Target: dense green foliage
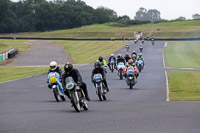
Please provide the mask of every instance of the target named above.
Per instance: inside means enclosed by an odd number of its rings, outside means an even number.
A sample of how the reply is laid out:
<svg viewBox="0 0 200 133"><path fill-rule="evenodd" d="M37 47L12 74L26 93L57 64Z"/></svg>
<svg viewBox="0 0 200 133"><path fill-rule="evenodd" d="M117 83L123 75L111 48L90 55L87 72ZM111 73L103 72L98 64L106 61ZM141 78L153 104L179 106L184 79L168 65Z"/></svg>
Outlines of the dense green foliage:
<svg viewBox="0 0 200 133"><path fill-rule="evenodd" d="M0 17L0 33L22 32L33 31L47 31L61 29L66 29L83 26L84 25L89 25L97 23L102 24L100 23L111 22L117 20L117 14L112 10L107 8L101 7L94 9L86 4L86 3L80 0L72 0L62 1L58 2L58 1L51 2L44 0L21 0L17 2L12 2L9 0L0 0L0 10L1 8Z"/></svg>

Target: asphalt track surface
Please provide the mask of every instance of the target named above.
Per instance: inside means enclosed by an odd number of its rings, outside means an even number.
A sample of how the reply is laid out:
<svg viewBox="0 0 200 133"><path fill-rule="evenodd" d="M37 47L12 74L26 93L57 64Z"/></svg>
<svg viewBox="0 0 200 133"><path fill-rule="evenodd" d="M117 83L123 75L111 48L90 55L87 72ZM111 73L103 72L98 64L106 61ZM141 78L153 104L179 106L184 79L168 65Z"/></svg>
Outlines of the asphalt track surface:
<svg viewBox="0 0 200 133"><path fill-rule="evenodd" d="M65 63L68 59L67 55L64 52L64 47L59 45L54 44L48 41L35 40L35 41L30 42L30 49L22 53L21 53L15 57L15 59L9 64L7 65L14 66L36 66L41 65L39 66L45 65L49 65L50 61L55 60L59 64L65 64Z"/></svg>
<svg viewBox="0 0 200 133"><path fill-rule="evenodd" d="M140 75L137 83L133 90L129 89L124 80L120 80L115 71L113 74L108 70L107 78L110 91L107 96L108 100L103 102L99 101L94 88L90 81L90 77L92 69L92 65L83 66L79 68L85 82L87 83L90 96L92 100L89 103L89 110L78 113L71 106L69 101L57 103L53 96L52 90L48 89L46 83L47 74L45 74L7 83L0 83L0 133L64 133L62 132L71 133L200 133L200 109L199 102L166 102L166 87L165 70L163 66L163 59L162 54L164 46L164 42L156 42L155 46L153 46L149 43L145 41L144 48L145 67ZM131 42L131 51L134 49L138 50L139 43L136 45ZM125 54L125 48L117 52Z"/></svg>

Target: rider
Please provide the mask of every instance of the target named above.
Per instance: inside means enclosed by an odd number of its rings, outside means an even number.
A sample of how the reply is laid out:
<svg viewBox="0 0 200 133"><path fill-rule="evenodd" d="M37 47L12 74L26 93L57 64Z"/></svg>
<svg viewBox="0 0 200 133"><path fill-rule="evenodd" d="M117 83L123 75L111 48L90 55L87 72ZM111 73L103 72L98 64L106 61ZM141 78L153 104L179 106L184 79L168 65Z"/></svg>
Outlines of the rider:
<svg viewBox="0 0 200 133"><path fill-rule="evenodd" d="M110 64L111 60L114 60L114 68L116 68L116 57L115 59L114 54L111 54L111 55L108 60L108 65L110 69Z"/></svg>
<svg viewBox="0 0 200 133"><path fill-rule="evenodd" d="M136 51L133 51L131 55L131 57L135 54L137 58L137 54Z"/></svg>
<svg viewBox="0 0 200 133"><path fill-rule="evenodd" d="M103 81L104 84L107 90L108 93L109 91L109 89L107 85L106 77L104 69L103 69L101 64L99 61L95 62L93 72L92 70L91 81L94 82L93 79L94 74L96 74L100 73L102 75Z"/></svg>
<svg viewBox="0 0 200 133"><path fill-rule="evenodd" d="M127 44L126 46L127 52L129 49L129 44Z"/></svg>
<svg viewBox="0 0 200 133"><path fill-rule="evenodd" d="M51 72L56 72L61 76L62 75L62 71L55 61L51 61L50 64L50 69L48 70L48 74Z"/></svg>
<svg viewBox="0 0 200 133"><path fill-rule="evenodd" d="M86 83L82 81L82 78L78 70L73 68L73 65L69 62L67 62L64 67L64 71L65 71L62 76L62 82L63 80L62 84L63 88L67 88L66 87L65 79L70 76L71 77L72 77L75 82L79 85L81 86L79 87L83 89L81 90L83 90L85 94L85 97L89 102L90 100L87 89ZM66 91L66 95L69 95L69 93L66 89L65 93Z"/></svg>
<svg viewBox="0 0 200 133"><path fill-rule="evenodd" d="M123 55L119 54L118 54L117 58L118 56L117 63L117 64L121 62L123 62L125 66L125 59L121 56Z"/></svg>
<svg viewBox="0 0 200 133"><path fill-rule="evenodd" d="M107 69L107 64L105 60L104 60L102 56L99 56L98 60L96 61L99 61L105 69L106 67Z"/></svg>
<svg viewBox="0 0 200 133"><path fill-rule="evenodd" d="M143 58L142 53L139 53L137 58L136 59L137 61L142 60L143 62L143 67L144 65L144 56Z"/></svg>
<svg viewBox="0 0 200 133"><path fill-rule="evenodd" d="M141 43L139 49L141 53L143 50L142 44Z"/></svg>
<svg viewBox="0 0 200 133"><path fill-rule="evenodd" d="M55 61L51 61L50 63L50 67L48 71L48 74L52 72L56 72L60 75L60 79L62 75L62 71ZM51 90L52 86L50 85L48 80L47 79L48 86Z"/></svg>
<svg viewBox="0 0 200 133"><path fill-rule="evenodd" d="M126 61L127 63L129 59L131 59L128 53L126 53L124 58Z"/></svg>

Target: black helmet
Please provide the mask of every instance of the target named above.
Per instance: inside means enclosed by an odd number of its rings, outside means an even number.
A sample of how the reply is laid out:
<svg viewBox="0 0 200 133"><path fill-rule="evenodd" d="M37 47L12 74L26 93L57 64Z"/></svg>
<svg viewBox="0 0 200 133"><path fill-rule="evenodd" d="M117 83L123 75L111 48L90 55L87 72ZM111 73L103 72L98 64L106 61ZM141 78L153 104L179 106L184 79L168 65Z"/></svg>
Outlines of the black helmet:
<svg viewBox="0 0 200 133"><path fill-rule="evenodd" d="M64 67L64 71L67 72L71 72L73 68L73 65L69 62L67 62Z"/></svg>
<svg viewBox="0 0 200 133"><path fill-rule="evenodd" d="M96 68L100 68L101 66L101 64L98 60L96 63L95 61L94 67Z"/></svg>
<svg viewBox="0 0 200 133"><path fill-rule="evenodd" d="M127 53L126 52L125 57L129 57L129 54Z"/></svg>
<svg viewBox="0 0 200 133"><path fill-rule="evenodd" d="M99 61L102 62L103 62L103 57L101 56L99 56Z"/></svg>

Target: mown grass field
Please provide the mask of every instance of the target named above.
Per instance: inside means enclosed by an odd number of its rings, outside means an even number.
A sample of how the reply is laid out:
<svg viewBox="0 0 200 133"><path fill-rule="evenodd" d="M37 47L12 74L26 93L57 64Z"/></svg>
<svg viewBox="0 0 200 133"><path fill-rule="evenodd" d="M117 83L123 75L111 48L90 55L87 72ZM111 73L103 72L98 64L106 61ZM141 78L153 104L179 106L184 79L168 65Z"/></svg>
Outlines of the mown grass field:
<svg viewBox="0 0 200 133"><path fill-rule="evenodd" d="M12 40L4 39L0 39L0 53L6 52L7 51L11 49L12 48L16 48L20 51L18 52L22 52L28 49L29 47L28 42L25 40Z"/></svg>
<svg viewBox="0 0 200 133"><path fill-rule="evenodd" d="M173 101L200 101L200 71L167 71L168 74L169 84L170 91L169 92L170 100Z"/></svg>
<svg viewBox="0 0 200 133"><path fill-rule="evenodd" d="M128 41L54 41L52 42L61 45L65 47L65 52L71 56L71 59L73 63L80 64L86 64L95 62L98 58L100 56L106 57L118 50L122 48L122 47L128 43Z"/></svg>
<svg viewBox="0 0 200 133"><path fill-rule="evenodd" d="M48 72L48 68L44 67L16 67L0 66L0 82L3 82L17 79L22 78L28 77L29 76L36 75L44 73L47 73Z"/></svg>
<svg viewBox="0 0 200 133"><path fill-rule="evenodd" d="M167 48L165 49L165 53L166 63L168 67L172 67L187 68L200 68L200 41L181 41L179 42L168 42Z"/></svg>
<svg viewBox="0 0 200 133"><path fill-rule="evenodd" d="M88 26L83 26L83 27L65 30L51 31L48 32L20 33L15 34L16 37L37 37L56 38L62 38L60 37L67 38L120 38L124 37L128 38L129 37L134 38L134 32L138 31L142 31L145 38L150 32L154 32L153 37L156 38L179 38L196 37L200 37L200 20L188 20L186 21L174 21L168 22L152 23L140 25L130 26L124 27L120 27L112 26L116 24L114 23L100 24ZM3 34L5 35L0 35L3 36L10 36L10 34ZM158 33L157 30L159 27L160 31Z"/></svg>

